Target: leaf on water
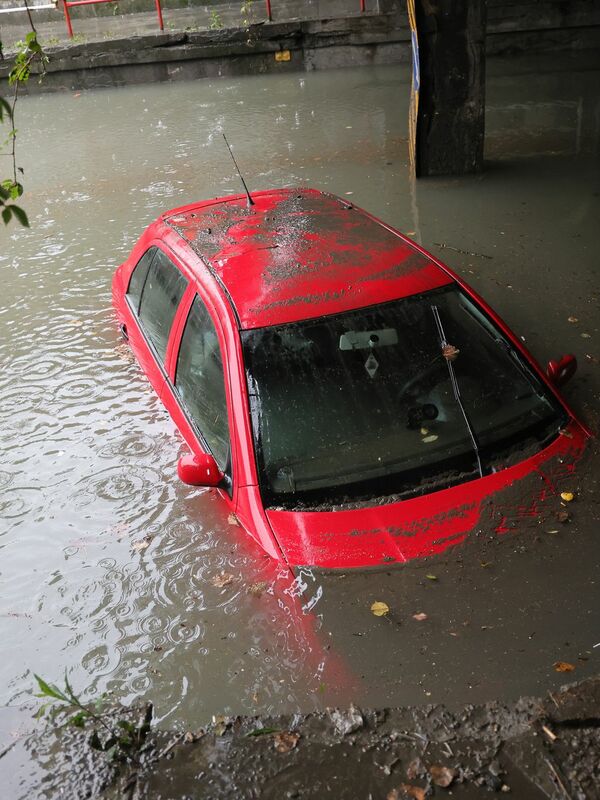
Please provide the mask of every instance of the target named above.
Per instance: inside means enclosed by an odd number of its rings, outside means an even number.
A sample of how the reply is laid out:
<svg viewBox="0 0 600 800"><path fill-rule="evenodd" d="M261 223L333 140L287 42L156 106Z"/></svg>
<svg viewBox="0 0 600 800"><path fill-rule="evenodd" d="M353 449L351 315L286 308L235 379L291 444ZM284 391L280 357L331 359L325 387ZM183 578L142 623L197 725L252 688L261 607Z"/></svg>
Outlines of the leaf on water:
<svg viewBox="0 0 600 800"><path fill-rule="evenodd" d="M581 339L582 338L588 339L591 338L591 335L587 333L582 333L581 335Z"/></svg>
<svg viewBox="0 0 600 800"><path fill-rule="evenodd" d="M553 664L554 669L558 672L563 673L571 672L575 670L575 665L568 662L558 661Z"/></svg>
<svg viewBox="0 0 600 800"><path fill-rule="evenodd" d="M230 513L227 520L229 525L239 526L240 524L235 514L231 513Z"/></svg>
<svg viewBox="0 0 600 800"><path fill-rule="evenodd" d="M253 730L246 734L247 737L258 737L275 733L278 733L278 729L268 727L264 727Z"/></svg>
<svg viewBox="0 0 600 800"><path fill-rule="evenodd" d="M148 536L144 538L133 543L133 548L137 553L145 549L151 544L152 538Z"/></svg>
<svg viewBox="0 0 600 800"><path fill-rule="evenodd" d="M274 749L280 753L285 753L289 752L296 747L301 734L290 732L279 732L274 737Z"/></svg>
<svg viewBox="0 0 600 800"><path fill-rule="evenodd" d="M426 436L422 439L423 444L424 443L431 443L435 442L439 438L438 435L434 434L430 434Z"/></svg>
<svg viewBox="0 0 600 800"><path fill-rule="evenodd" d="M261 581L252 584L248 586L247 591L248 593L254 595L252 596L260 597L263 593L268 587L268 583L265 581Z"/></svg>
<svg viewBox="0 0 600 800"><path fill-rule="evenodd" d="M445 766L435 765L429 768L429 773L431 774L433 782L439 787L446 788L450 786L454 780L456 776L455 770Z"/></svg>
<svg viewBox="0 0 600 800"><path fill-rule="evenodd" d="M379 601L375 601L371 606L371 610L372 614L378 617L384 616L388 614L390 610L389 606L384 602Z"/></svg>
<svg viewBox="0 0 600 800"><path fill-rule="evenodd" d="M428 619L428 615L427 614L423 612L418 612L420 613L416 613L413 615L413 619L417 621L424 621Z"/></svg>
<svg viewBox="0 0 600 800"><path fill-rule="evenodd" d="M578 318L573 316L569 316L568 318L568 322L571 323L576 323L579 321Z"/></svg>
<svg viewBox="0 0 600 800"><path fill-rule="evenodd" d="M436 576L432 574L427 574L426 577L429 580L433 581L437 581L438 580L437 576Z"/></svg>
<svg viewBox="0 0 600 800"><path fill-rule="evenodd" d="M223 571L219 574L214 576L211 580L212 584L217 588L222 588L230 584L235 580L235 576L229 573Z"/></svg>
<svg viewBox="0 0 600 800"><path fill-rule="evenodd" d="M570 521L571 517L570 513L565 509L562 509L556 513L556 517L558 521L562 523L566 523Z"/></svg>
<svg viewBox="0 0 600 800"><path fill-rule="evenodd" d="M399 790L395 789L388 793L387 800L400 800L400 798L411 798L414 800L425 800L426 796L426 791L425 789L415 785L404 783L400 785Z"/></svg>
<svg viewBox="0 0 600 800"><path fill-rule="evenodd" d="M560 496L563 501L566 502L571 502L573 501L575 496L573 492L562 492Z"/></svg>

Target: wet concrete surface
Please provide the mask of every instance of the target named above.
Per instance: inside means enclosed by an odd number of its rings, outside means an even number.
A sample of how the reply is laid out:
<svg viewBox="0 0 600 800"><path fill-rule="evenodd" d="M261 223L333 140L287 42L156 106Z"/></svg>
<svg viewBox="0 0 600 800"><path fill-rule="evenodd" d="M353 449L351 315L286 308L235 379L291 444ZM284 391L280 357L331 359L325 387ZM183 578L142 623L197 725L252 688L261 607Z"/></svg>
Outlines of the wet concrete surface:
<svg viewBox="0 0 600 800"><path fill-rule="evenodd" d="M308 184L345 196L411 235L463 275L500 313L541 362L565 352L576 353L581 368L564 395L593 431L600 429L600 329L597 245L600 213L598 73L589 69L538 71L534 62L489 63L487 170L478 177L410 183L406 149L407 74L397 67L138 87L23 99L19 144L31 230L2 230L3 307L0 316L0 530L2 601L0 616L0 703L23 709L29 727L34 671L58 683L65 671L86 700L106 691L121 703L152 699L160 728L180 730L201 725L213 714L276 714L356 704L375 707L446 703L451 707L553 692L565 680L553 664L568 661L576 679L597 674L600 636L598 448L593 443L573 479L555 489L575 491L569 522L559 522L560 500L553 494L536 516L510 518L505 535L495 536L491 516L461 549L395 570L334 575L305 571L297 579L270 561L233 525L217 496L178 484L175 466L183 445L116 332L110 305L110 277L147 223L168 207L240 190L219 132L225 130L251 189ZM36 763L44 774L52 763L38 758L21 763L21 796L27 794ZM373 601L385 601L392 611L380 619L369 612ZM6 723L5 741L10 743L25 723ZM233 579L219 588L223 571Z"/></svg>

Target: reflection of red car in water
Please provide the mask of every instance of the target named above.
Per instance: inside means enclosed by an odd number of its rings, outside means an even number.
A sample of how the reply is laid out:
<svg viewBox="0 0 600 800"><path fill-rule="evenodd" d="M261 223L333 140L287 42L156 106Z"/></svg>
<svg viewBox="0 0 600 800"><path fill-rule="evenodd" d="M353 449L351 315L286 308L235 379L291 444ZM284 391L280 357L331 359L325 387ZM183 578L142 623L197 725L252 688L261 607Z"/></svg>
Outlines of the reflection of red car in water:
<svg viewBox="0 0 600 800"><path fill-rule="evenodd" d="M344 200L310 189L255 192L252 205L245 196L220 198L168 212L150 225L114 278L113 297L121 327L142 366L192 451L179 462L179 477L193 485L216 486L241 523L270 555L289 564L344 568L397 562L438 552L463 539L478 523L486 500L529 475L540 475L549 489L558 463L570 471L588 435L555 390L571 376L577 364L571 355L550 364L546 375L488 306L453 273L404 236Z"/></svg>

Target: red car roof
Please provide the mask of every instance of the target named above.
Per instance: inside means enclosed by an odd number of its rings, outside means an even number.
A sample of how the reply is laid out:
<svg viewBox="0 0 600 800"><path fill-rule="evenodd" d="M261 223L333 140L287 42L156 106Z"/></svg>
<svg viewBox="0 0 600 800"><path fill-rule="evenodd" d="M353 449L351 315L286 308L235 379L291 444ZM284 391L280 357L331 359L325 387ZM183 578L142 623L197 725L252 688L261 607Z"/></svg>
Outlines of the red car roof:
<svg viewBox="0 0 600 800"><path fill-rule="evenodd" d="M246 195L241 195L186 207L166 214L163 221L178 233L204 262L228 294L243 328L255 328L336 313L420 293L452 282L452 277L408 240L367 213L340 198L312 189L285 189L253 193L254 205L248 206Z"/></svg>

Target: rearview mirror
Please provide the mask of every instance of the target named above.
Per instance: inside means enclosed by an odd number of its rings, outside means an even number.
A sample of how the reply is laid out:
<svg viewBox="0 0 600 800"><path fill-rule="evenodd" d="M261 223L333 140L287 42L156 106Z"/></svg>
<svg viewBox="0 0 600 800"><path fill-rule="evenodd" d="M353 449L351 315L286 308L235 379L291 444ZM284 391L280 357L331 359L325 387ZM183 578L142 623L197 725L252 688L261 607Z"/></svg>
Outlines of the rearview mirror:
<svg viewBox="0 0 600 800"><path fill-rule="evenodd" d="M214 487L219 485L223 478L223 474L219 469L214 458L208 454L188 454L183 456L179 459L177 469L180 480L187 485L197 486Z"/></svg>
<svg viewBox="0 0 600 800"><path fill-rule="evenodd" d="M564 355L558 360L549 360L546 371L548 379L557 387L563 386L570 380L577 370L577 360L573 354Z"/></svg>

